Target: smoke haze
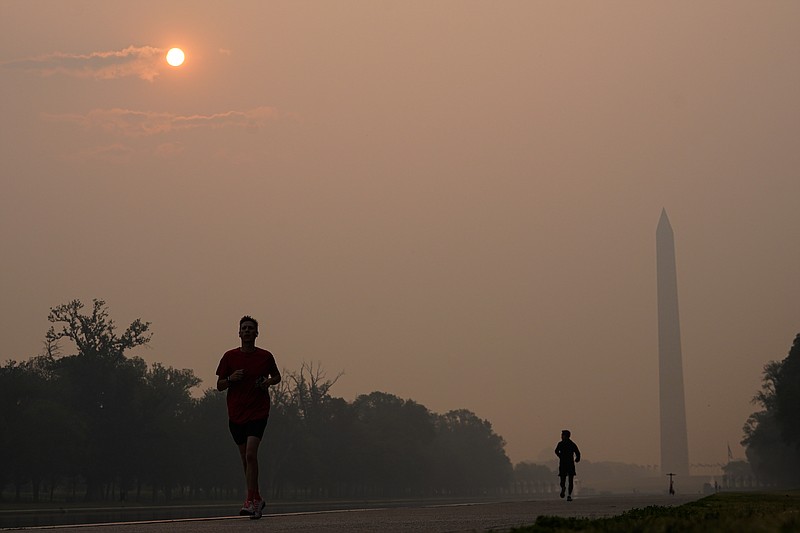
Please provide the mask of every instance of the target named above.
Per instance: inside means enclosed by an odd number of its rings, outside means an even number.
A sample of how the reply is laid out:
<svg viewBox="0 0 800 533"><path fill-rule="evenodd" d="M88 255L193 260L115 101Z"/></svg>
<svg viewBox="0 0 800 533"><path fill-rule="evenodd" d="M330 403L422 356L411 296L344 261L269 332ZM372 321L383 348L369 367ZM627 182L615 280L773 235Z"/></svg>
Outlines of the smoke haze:
<svg viewBox="0 0 800 533"><path fill-rule="evenodd" d="M141 357L194 371L210 388L221 353L237 344L238 317L251 313L263 324L259 344L274 352L280 368L297 369L303 361L318 361L333 375L345 372L330 393L348 399L377 390L412 399L438 412L470 408L505 438L511 461L550 459L562 428L570 428L587 461L659 462L655 228L664 207L675 233L690 463L726 463L727 443L740 459L742 430L767 361L784 358L800 327L797 241L800 153L800 4L789 2L502 2L134 2L5 0L0 6L0 186L0 250L0 359L24 359L41 352L50 307L75 299L104 298L121 329L137 317L152 322L153 340ZM161 56L174 45L187 52L184 67L169 68Z"/></svg>

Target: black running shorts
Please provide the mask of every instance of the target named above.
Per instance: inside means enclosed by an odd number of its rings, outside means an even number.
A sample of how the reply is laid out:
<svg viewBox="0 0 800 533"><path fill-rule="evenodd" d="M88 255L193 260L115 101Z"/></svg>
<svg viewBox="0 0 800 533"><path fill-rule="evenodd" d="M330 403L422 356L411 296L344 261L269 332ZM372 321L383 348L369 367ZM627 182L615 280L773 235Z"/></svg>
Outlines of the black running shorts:
<svg viewBox="0 0 800 533"><path fill-rule="evenodd" d="M229 428L234 440L237 445L244 445L250 435L262 440L268 420L268 418L261 419L249 421L243 424L236 424L229 420Z"/></svg>

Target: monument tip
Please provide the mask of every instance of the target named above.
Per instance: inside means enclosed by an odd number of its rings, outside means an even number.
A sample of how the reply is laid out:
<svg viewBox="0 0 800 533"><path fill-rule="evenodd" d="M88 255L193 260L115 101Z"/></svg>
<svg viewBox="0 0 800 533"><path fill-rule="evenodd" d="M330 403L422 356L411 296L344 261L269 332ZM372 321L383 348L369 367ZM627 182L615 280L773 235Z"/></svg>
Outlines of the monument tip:
<svg viewBox="0 0 800 533"><path fill-rule="evenodd" d="M666 230L671 231L671 224L667 215L665 207L662 210L657 226L657 231L660 231L662 229Z"/></svg>

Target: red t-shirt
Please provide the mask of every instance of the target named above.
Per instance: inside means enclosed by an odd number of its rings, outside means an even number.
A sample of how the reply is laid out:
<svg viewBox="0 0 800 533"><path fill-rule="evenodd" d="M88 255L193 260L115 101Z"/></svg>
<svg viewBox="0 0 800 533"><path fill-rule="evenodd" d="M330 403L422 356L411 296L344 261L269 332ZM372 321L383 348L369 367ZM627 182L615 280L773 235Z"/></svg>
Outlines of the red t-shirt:
<svg viewBox="0 0 800 533"><path fill-rule="evenodd" d="M256 380L260 377L270 377L279 374L274 357L269 351L257 347L254 352L242 352L239 347L228 351L223 355L215 374L224 379L238 369L244 369L243 379L231 385L227 390L227 403L229 418L233 423L240 424L268 417L270 408L270 397L268 392L256 387Z"/></svg>

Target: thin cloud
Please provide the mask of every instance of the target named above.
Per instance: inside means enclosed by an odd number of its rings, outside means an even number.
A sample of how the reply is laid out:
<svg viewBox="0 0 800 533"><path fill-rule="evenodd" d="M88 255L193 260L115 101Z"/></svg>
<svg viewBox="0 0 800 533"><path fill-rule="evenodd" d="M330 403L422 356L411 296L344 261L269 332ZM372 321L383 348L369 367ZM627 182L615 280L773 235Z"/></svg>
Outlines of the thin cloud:
<svg viewBox="0 0 800 533"><path fill-rule="evenodd" d="M126 162L130 161L134 154L134 150L131 147L116 143L110 145L94 147L83 151L70 158L77 160L96 160L115 163Z"/></svg>
<svg viewBox="0 0 800 533"><path fill-rule="evenodd" d="M89 131L100 131L106 134L127 137L142 137L169 133L183 130L232 128L258 129L270 121L277 119L279 114L273 107L258 107L247 111L231 111L209 115L179 115L170 113L139 111L120 109L95 109L84 115L73 114L43 115L45 119L76 124Z"/></svg>
<svg viewBox="0 0 800 533"><path fill-rule="evenodd" d="M88 54L72 54L59 52L37 57L10 61L3 64L4 67L17 69L44 76L61 75L102 80L107 80L128 77L137 77L144 80L153 81L163 68L165 49L149 46L130 46L121 50L92 52Z"/></svg>
<svg viewBox="0 0 800 533"><path fill-rule="evenodd" d="M154 153L158 158L166 159L178 156L182 154L185 150L184 144L173 142L167 142L159 145L155 149Z"/></svg>

